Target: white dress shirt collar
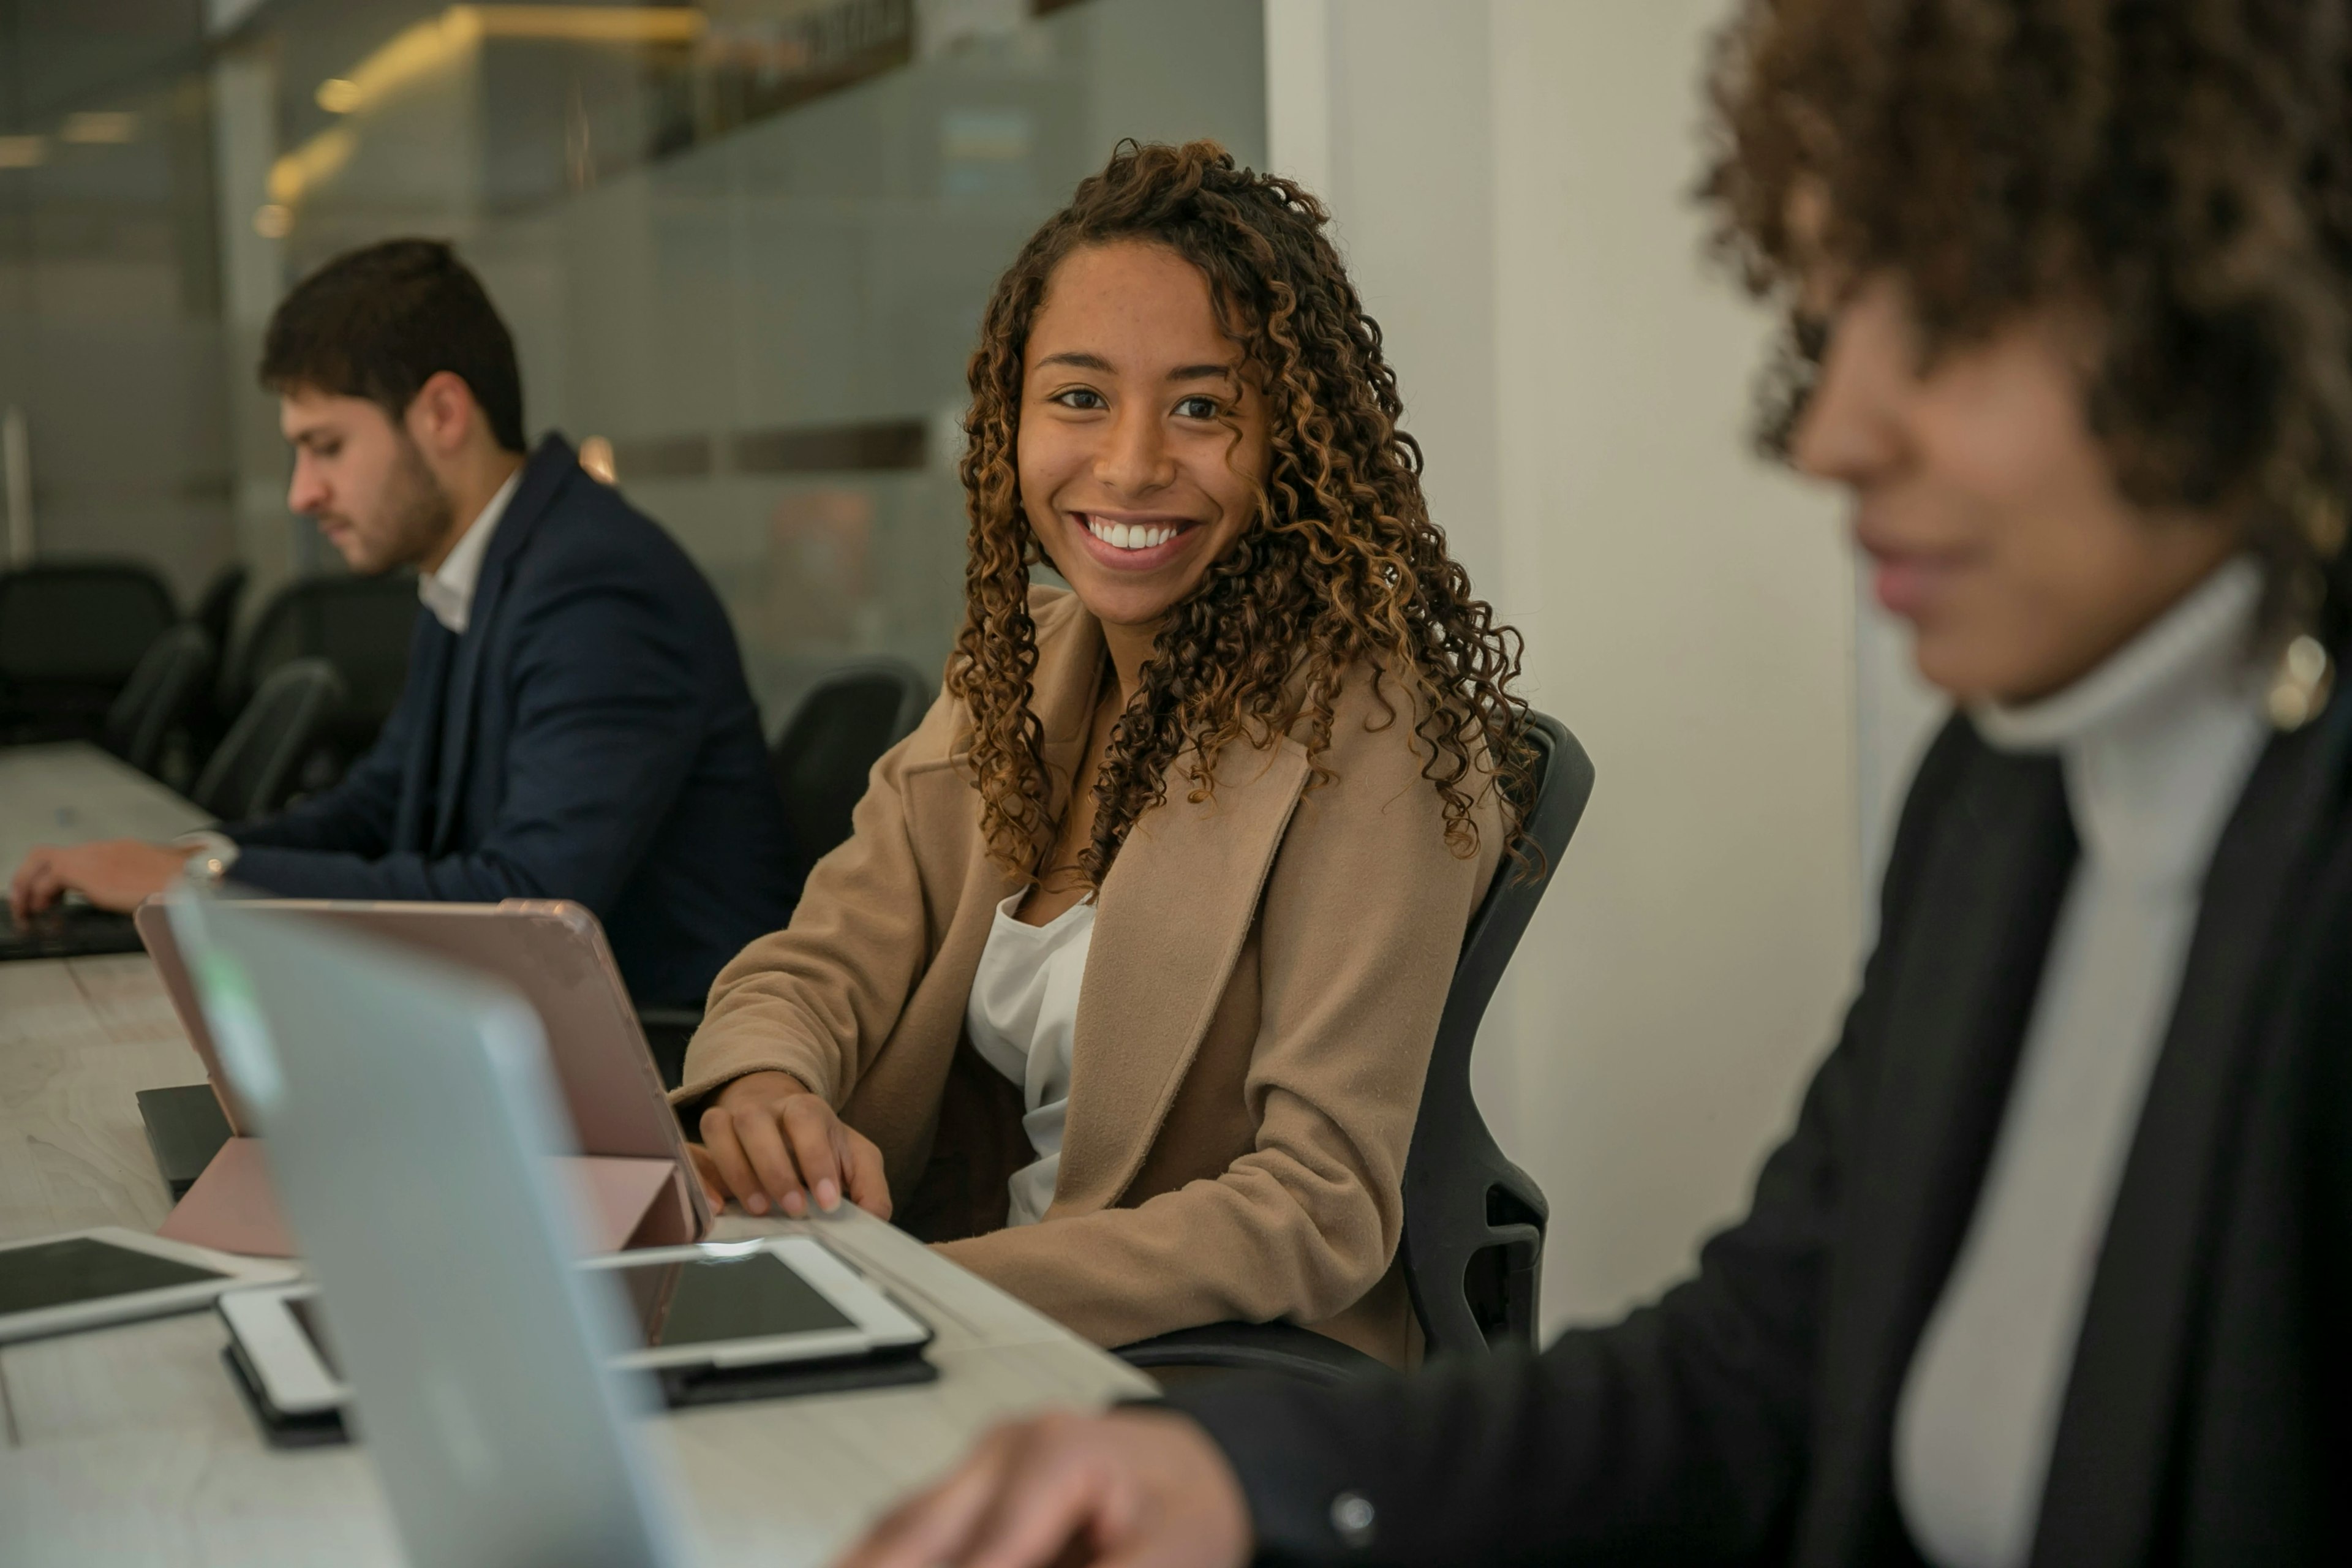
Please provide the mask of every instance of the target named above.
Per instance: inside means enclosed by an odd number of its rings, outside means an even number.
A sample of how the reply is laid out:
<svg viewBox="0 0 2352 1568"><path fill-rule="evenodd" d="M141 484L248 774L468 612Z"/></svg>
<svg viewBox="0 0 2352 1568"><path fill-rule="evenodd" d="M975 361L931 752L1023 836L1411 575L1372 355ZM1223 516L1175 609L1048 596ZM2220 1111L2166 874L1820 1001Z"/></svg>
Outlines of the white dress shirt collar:
<svg viewBox="0 0 2352 1568"><path fill-rule="evenodd" d="M520 466L506 480L455 544L437 571L419 573L417 585L420 601L448 631L462 636L469 623L471 606L491 536L519 485L523 470Z"/></svg>

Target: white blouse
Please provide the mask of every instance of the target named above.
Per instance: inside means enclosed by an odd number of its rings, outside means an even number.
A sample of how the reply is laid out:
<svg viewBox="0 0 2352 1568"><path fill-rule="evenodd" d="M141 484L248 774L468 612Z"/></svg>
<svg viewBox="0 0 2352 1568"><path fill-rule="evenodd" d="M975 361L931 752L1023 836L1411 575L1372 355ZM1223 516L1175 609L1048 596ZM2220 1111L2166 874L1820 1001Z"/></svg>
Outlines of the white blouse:
<svg viewBox="0 0 2352 1568"><path fill-rule="evenodd" d="M1079 996L1095 921L1095 904L1082 900L1041 928L1026 925L1014 917L1024 894L1018 892L1000 904L974 979L966 1015L967 1032L982 1058L1024 1089L1024 1129L1038 1158L1010 1178L1009 1226L1033 1224L1042 1217L1055 1194L1070 1085L1072 1040Z"/></svg>

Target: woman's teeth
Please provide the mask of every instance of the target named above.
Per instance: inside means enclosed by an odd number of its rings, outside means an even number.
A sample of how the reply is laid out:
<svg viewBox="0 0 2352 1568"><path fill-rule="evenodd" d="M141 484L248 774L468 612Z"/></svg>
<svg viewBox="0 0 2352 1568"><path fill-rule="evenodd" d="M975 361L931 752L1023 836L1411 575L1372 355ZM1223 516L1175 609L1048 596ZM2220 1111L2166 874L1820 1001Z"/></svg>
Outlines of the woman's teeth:
<svg viewBox="0 0 2352 1568"><path fill-rule="evenodd" d="M1127 523L1089 516L1086 520L1086 526L1094 537L1118 549L1132 551L1147 550L1166 542L1173 538L1180 530L1174 524Z"/></svg>

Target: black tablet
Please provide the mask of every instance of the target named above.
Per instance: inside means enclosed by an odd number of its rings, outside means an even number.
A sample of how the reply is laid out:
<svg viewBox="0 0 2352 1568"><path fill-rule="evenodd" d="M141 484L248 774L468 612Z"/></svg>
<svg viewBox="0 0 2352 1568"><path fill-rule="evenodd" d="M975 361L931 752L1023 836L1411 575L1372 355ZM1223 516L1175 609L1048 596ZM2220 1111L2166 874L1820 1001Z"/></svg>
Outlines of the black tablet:
<svg viewBox="0 0 2352 1568"><path fill-rule="evenodd" d="M619 1358L622 1365L667 1373L682 1369L730 1370L837 1363L913 1352L929 1341L931 1331L812 1237L779 1237L641 1250L593 1259L582 1266L618 1275L640 1344ZM337 1409L350 1397L315 1291L306 1285L236 1292L219 1301L248 1373L269 1407L283 1416L301 1418Z"/></svg>

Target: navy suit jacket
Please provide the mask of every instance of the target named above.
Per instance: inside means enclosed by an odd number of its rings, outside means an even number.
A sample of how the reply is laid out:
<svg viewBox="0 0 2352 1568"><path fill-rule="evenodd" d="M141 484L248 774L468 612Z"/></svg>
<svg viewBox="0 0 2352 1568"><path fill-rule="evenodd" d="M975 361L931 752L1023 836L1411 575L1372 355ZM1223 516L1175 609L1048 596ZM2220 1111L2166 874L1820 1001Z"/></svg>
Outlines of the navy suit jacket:
<svg viewBox="0 0 2352 1568"><path fill-rule="evenodd" d="M241 849L236 880L285 897L422 900L575 900L597 913L628 985L640 1005L700 1002L719 968L751 939L784 926L798 895L781 806L732 630L709 582L660 527L584 472L564 439L551 435L530 458L486 552L466 633L455 636L420 606L405 687L378 741L337 786L274 816L226 829Z"/></svg>

